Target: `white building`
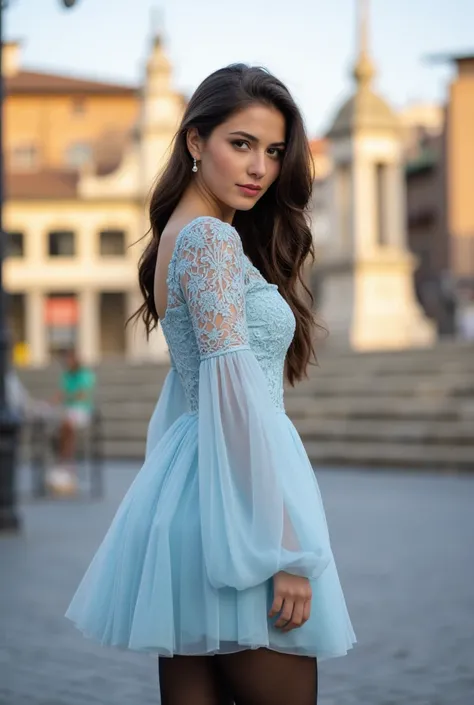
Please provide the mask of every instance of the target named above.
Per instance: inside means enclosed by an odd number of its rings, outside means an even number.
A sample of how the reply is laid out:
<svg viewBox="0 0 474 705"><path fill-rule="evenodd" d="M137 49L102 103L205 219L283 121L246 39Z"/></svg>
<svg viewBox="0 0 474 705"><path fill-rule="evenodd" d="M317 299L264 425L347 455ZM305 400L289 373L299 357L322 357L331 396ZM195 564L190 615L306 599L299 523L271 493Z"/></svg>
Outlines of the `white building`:
<svg viewBox="0 0 474 705"><path fill-rule="evenodd" d="M375 71L368 52L368 15L367 2L360 2L359 53L354 67L355 91L339 109L328 132L331 167L328 179L327 204L331 231L321 247L321 261L317 268L320 311L330 332L330 342L360 350L386 349L430 345L434 339L434 326L424 315L415 297L413 278L416 259L408 250L406 220L406 199L403 157L403 137L400 120L388 104L373 90L372 83Z"/></svg>

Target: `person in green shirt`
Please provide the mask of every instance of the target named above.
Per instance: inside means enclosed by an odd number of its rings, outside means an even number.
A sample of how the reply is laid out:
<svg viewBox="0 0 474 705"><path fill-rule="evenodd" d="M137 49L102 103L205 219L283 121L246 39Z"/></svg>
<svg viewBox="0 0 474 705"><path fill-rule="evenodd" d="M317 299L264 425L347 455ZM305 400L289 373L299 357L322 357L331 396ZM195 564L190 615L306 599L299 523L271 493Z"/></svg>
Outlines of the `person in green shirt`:
<svg viewBox="0 0 474 705"><path fill-rule="evenodd" d="M61 466L72 472L72 466L75 450L77 431L86 427L90 424L94 406L95 375L93 371L82 366L74 350L66 352L65 361L65 368L62 373L60 383L60 389L56 399L62 406L61 419L59 435L59 461Z"/></svg>

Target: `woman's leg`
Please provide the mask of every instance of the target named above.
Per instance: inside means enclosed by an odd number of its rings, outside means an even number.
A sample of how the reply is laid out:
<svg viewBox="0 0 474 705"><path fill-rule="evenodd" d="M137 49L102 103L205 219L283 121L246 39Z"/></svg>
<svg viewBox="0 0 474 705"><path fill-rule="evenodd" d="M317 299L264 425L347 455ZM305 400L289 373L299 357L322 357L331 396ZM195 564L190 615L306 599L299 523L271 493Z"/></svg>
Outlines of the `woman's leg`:
<svg viewBox="0 0 474 705"><path fill-rule="evenodd" d="M219 655L215 657L229 690L235 701L235 705L313 705L317 704L318 682L317 659L308 657L285 654L261 648L254 650L247 650L231 654Z"/></svg>
<svg viewBox="0 0 474 705"><path fill-rule="evenodd" d="M222 679L213 656L178 656L170 658L158 658L161 699L161 705L233 705L233 700L226 693Z"/></svg>

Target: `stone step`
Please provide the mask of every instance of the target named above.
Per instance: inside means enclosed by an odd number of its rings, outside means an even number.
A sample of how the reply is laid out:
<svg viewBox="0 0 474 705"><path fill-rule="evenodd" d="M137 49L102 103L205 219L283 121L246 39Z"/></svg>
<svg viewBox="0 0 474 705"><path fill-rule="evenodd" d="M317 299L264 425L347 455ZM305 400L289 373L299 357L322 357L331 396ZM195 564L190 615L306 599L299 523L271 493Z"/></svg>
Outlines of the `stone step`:
<svg viewBox="0 0 474 705"><path fill-rule="evenodd" d="M474 375L458 374L435 375L431 374L412 376L402 375L398 377L387 375L374 380L373 376L360 374L350 377L321 378L306 380L294 387L287 386L285 390L286 398L299 397L311 397L320 398L333 397L362 398L390 396L395 397L406 397L415 396L419 399L425 398L429 399L449 396L458 397L474 397ZM96 397L101 404L110 401L125 401L132 396L146 400L157 399L163 383L163 378L145 380L130 378L112 383L100 378L96 390ZM35 383L30 383L28 387L30 394L38 398L47 398L53 395L57 383L52 384L40 378Z"/></svg>
<svg viewBox="0 0 474 705"><path fill-rule="evenodd" d="M373 419L369 421L326 419L300 419L293 422L303 441L348 441L360 443L369 442L379 443L383 441L401 443L439 445L452 445L457 444L471 447L474 460L474 431L472 421L422 421L418 420L412 421L383 420Z"/></svg>
<svg viewBox="0 0 474 705"><path fill-rule="evenodd" d="M156 399L152 400L142 400L138 398L135 400L129 400L121 403L111 402L105 402L99 406L103 419L109 420L136 419L147 424L156 404Z"/></svg>
<svg viewBox="0 0 474 705"><path fill-rule="evenodd" d="M294 387L286 387L286 396L313 396L317 397L336 396L348 396L352 397L365 396L382 396L388 394L395 396L435 397L448 395L455 396L474 396L474 373L470 379L464 374L456 374L436 375L430 374L418 375L414 378L406 375L381 377L374 380L373 376L360 374L350 377L329 378L323 376L305 381Z"/></svg>
<svg viewBox="0 0 474 705"><path fill-rule="evenodd" d="M431 350L355 354L351 352L322 350L319 367L311 367L309 379L285 391L285 406L316 465L349 465L457 470L474 470L474 345L443 344ZM148 423L169 368L168 364L132 366L114 359L98 367L97 401L103 418L104 450L107 457L130 459L143 459ZM60 370L57 365L44 370L21 370L20 374L31 394L40 398L49 398L57 387Z"/></svg>
<svg viewBox="0 0 474 705"><path fill-rule="evenodd" d="M438 419L450 420L471 419L474 426L474 399L458 399L448 398L420 400L416 398L373 397L352 399L341 397L329 397L323 400L316 400L310 397L302 397L292 396L285 399L285 407L290 418L316 418L389 419L421 420Z"/></svg>
<svg viewBox="0 0 474 705"><path fill-rule="evenodd" d="M474 456L472 448L455 445L442 447L422 445L414 445L394 443L364 443L321 441L312 441L305 443L306 450L313 465L317 466L332 465L369 467L412 468L424 468L432 471L442 469L448 471L474 471Z"/></svg>
<svg viewBox="0 0 474 705"><path fill-rule="evenodd" d="M107 459L137 460L141 461L145 455L145 442L140 440L111 440L105 439L102 447L104 455Z"/></svg>
<svg viewBox="0 0 474 705"><path fill-rule="evenodd" d="M429 349L419 349L385 352L373 352L355 353L351 351L331 350L323 350L318 353L319 366L313 365L309 367L310 376L314 375L319 376L322 372L339 374L347 370L366 370L376 374L385 370L396 372L424 371L442 368L446 370L458 371L462 369L474 370L474 343L441 344ZM168 362L158 363L146 362L138 364L131 364L121 359L112 359L104 362L96 368L100 377L108 381L116 381L129 376L146 380L155 375L161 376L167 372ZM40 377L54 381L61 372L61 367L55 363L45 368L39 369L19 369L20 375L26 379Z"/></svg>
<svg viewBox="0 0 474 705"><path fill-rule="evenodd" d="M474 460L474 436L472 422L432 422L415 421L405 422L372 420L368 421L313 419L300 419L293 422L303 441L335 441L361 443L370 442L379 443L383 441L401 443L434 445L438 446L458 444L467 447L471 447ZM103 426L104 437L108 440L127 440L144 442L146 438L147 420L134 418L120 419L107 417L104 421Z"/></svg>
<svg viewBox="0 0 474 705"><path fill-rule="evenodd" d="M384 384L383 388L368 384L367 389L340 385L331 385L327 383L316 391L317 385L313 387L303 383L298 390L287 389L285 393L285 399L309 399L315 404L322 404L331 399L345 399L356 402L367 400L368 403L387 398L403 402L416 398L419 402L440 403L449 398L474 399L474 388L460 387L451 387L445 390L438 384L417 384L410 387L403 383ZM101 385L97 389L95 395L98 404L102 405L109 402L123 403L132 398L148 402L157 401L161 388L153 384L147 385L136 385L132 388L120 386L113 386L105 387Z"/></svg>
<svg viewBox="0 0 474 705"><path fill-rule="evenodd" d="M341 359L352 358L376 359L381 358L406 358L415 359L420 358L458 356L469 355L474 346L473 341L445 339L438 340L435 345L426 347L417 347L401 349L374 350L366 351L355 351L348 347L331 345L330 337L323 341L319 340L316 344L317 353L320 358L332 357Z"/></svg>
<svg viewBox="0 0 474 705"><path fill-rule="evenodd" d="M309 366L309 372L318 375L325 371L340 373L347 369L371 370L376 375L377 370L408 371L413 370L426 371L441 366L446 369L454 371L464 369L474 370L474 343L465 343L445 344L441 343L432 348L384 352L373 352L355 353L351 351L331 350L324 350L318 354L319 366ZM115 359L104 362L96 368L99 376L105 379L114 381L128 375L137 376L147 379L154 374L160 374L160 370L166 373L168 367L168 363L149 363L131 364L121 359ZM35 378L39 374L52 380L56 379L62 369L56 363L42 369L21 369L19 374L26 379Z"/></svg>
<svg viewBox="0 0 474 705"><path fill-rule="evenodd" d="M413 388L421 393L434 393L445 390L451 390L457 394L474 393L474 349L472 365L462 364L448 368L438 365L431 367L426 364L417 368L411 367L405 370L386 368L375 369L347 368L340 364L332 368L325 367L311 372L309 377L292 388L288 386L289 393L313 393L322 395L333 390L337 393L354 393L359 391L366 394L377 394L381 391L400 388L400 394L407 393ZM160 389L169 369L162 366L146 371L124 367L120 374L112 375L101 369L97 370L98 389L123 389L129 391L138 386L142 388L150 386L155 389ZM57 389L60 375L38 370L32 371L21 370L20 377L31 394L42 397L49 396Z"/></svg>
<svg viewBox="0 0 474 705"><path fill-rule="evenodd" d="M312 424L327 420L346 420L374 421L378 420L433 421L439 420L469 423L474 429L474 399L460 400L448 399L436 401L426 400L422 401L415 399L404 400L389 398L373 398L355 400L332 398L323 401L308 397L293 397L286 398L285 405L287 413L295 422L304 419L309 419ZM120 403L109 401L102 403L100 407L103 418L109 420L136 419L146 424L156 403L156 399L144 400L139 397L135 400L128 400Z"/></svg>
<svg viewBox="0 0 474 705"><path fill-rule="evenodd" d="M431 446L405 446L394 443L361 443L321 441L316 442L312 441L304 444L311 462L315 467L334 466L352 466L386 468L425 469L429 471L443 470L453 472L460 471L474 472L474 460L472 449L454 445L441 447ZM106 440L104 444L105 457L140 460L144 458L145 448L144 442L137 440L123 440Z"/></svg>

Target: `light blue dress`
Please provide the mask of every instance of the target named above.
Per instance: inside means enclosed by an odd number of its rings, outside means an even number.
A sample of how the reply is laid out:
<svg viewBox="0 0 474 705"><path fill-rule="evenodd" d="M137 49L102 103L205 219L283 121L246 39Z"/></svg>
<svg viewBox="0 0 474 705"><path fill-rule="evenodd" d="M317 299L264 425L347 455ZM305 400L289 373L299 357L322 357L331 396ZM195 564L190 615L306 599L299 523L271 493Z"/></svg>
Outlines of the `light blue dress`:
<svg viewBox="0 0 474 705"><path fill-rule="evenodd" d="M285 357L296 327L293 313L275 285L268 283L245 255L236 229L214 218L200 216L179 232L169 266L167 312L161 323L173 362L149 425L145 461L122 502L107 533L76 592L66 614L84 634L105 644L162 655L222 653L260 647L322 659L344 655L355 641L331 549L325 515L315 475L300 438L283 408L283 374ZM276 618L267 618L272 601L272 576L281 570L310 578L313 593L311 618L301 627L287 633L273 627Z"/></svg>

